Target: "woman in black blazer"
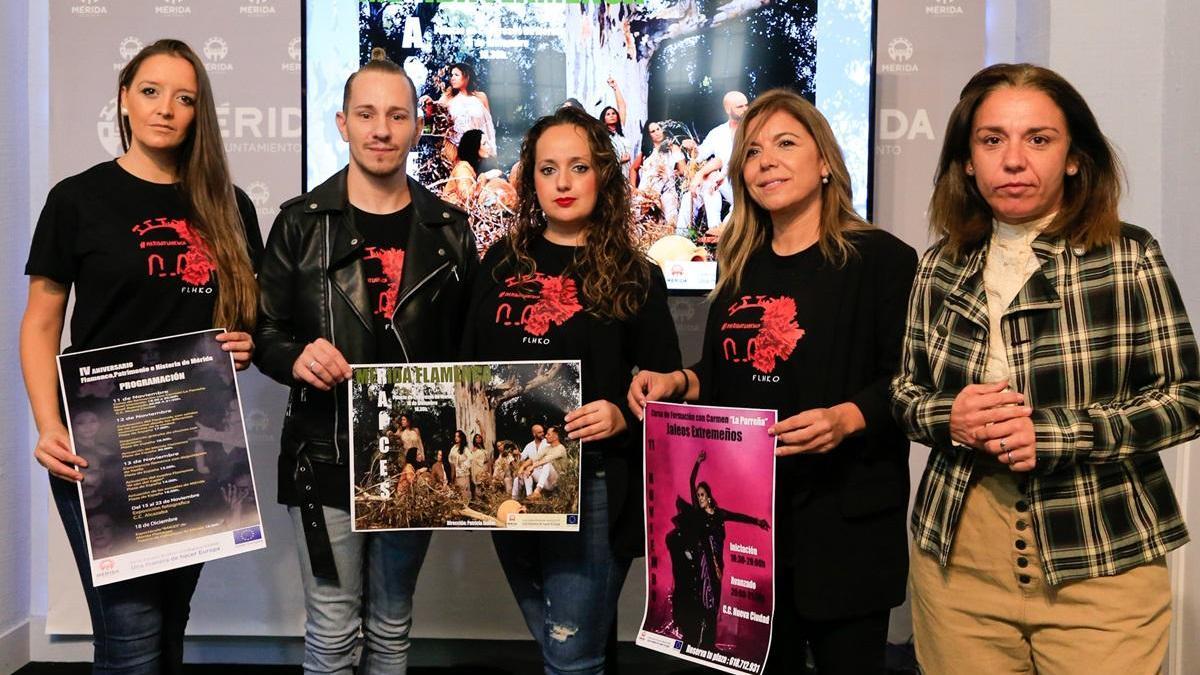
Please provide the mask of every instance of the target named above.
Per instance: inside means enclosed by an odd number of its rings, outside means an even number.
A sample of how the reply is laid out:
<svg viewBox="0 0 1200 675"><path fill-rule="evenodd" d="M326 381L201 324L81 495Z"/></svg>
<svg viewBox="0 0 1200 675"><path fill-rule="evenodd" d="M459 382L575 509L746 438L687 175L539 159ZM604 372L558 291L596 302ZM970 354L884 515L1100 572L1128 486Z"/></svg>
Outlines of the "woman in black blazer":
<svg viewBox="0 0 1200 675"><path fill-rule="evenodd" d="M734 207L722 233L717 255L723 275L712 294L701 360L689 369L668 373L641 372L632 383L628 402L640 416L647 400L678 399L723 405L777 409L780 421L769 431L777 437L776 540L777 547L775 635L767 664L770 672L796 672L804 662L805 645L811 648L821 674L883 672L889 609L904 602L907 569L905 516L908 494L908 443L890 415L888 384L898 365L906 305L916 266L916 251L889 234L874 228L853 211L849 176L827 120L807 101L791 91L773 90L752 102L737 132L729 172L735 194Z"/></svg>

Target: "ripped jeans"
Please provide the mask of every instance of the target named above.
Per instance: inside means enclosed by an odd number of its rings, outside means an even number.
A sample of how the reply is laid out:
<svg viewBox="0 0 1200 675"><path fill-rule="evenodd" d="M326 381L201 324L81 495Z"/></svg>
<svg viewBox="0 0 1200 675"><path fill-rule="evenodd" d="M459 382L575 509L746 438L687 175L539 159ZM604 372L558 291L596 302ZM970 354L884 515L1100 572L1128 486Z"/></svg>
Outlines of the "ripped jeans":
<svg viewBox="0 0 1200 675"><path fill-rule="evenodd" d="M606 646L620 591L631 563L630 559L615 557L609 542L607 489L599 461L589 463L586 458L583 467L580 532L576 533L554 532L529 532L493 533L493 542L503 569L529 629L541 649L546 675L565 673L604 673Z"/></svg>

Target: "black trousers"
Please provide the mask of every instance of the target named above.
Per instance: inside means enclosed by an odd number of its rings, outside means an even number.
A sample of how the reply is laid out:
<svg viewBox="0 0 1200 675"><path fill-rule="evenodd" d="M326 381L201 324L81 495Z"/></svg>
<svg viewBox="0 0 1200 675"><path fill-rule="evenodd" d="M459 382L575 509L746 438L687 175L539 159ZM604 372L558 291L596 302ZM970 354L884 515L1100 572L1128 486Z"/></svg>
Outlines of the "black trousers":
<svg viewBox="0 0 1200 675"><path fill-rule="evenodd" d="M765 675L795 675L805 672L806 647L812 651L818 675L880 675L885 672L886 647L890 610L881 610L860 616L818 621L806 619L799 615L794 606L793 570L782 568L777 570L773 637L765 671Z"/></svg>

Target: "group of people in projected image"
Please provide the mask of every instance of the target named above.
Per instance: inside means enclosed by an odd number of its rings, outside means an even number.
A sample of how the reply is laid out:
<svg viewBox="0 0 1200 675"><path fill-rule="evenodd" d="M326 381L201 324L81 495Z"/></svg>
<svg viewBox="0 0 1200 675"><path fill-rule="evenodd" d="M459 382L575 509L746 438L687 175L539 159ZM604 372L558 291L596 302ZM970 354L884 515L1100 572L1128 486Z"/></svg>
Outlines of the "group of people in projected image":
<svg viewBox="0 0 1200 675"><path fill-rule="evenodd" d="M630 227L636 242L659 263L712 260L721 231L721 223L732 204L732 192L727 175L734 135L749 100L739 91L727 91L720 101L726 120L699 136L690 122L677 120L653 120L646 122L640 139L625 137L626 103L618 83L611 75L606 81L612 92L612 101L592 111L574 97L561 103L590 113L603 124L631 190ZM433 79L439 97L424 95L420 100L425 116L424 136L435 139L435 152L426 152L417 170L423 183L433 186L443 199L467 211L481 254L506 233L516 212L518 164L506 173L498 163L496 130L487 94L478 87L473 66L457 62L438 72Z"/></svg>
<svg viewBox="0 0 1200 675"><path fill-rule="evenodd" d="M570 513L578 512L578 444L564 439L561 427L534 423L529 430L530 440L523 446L510 439L487 440L481 432L469 434L460 429L454 430L448 447L427 447L424 434L412 420L421 413L402 412L394 417L389 405L378 412L379 428L374 441L367 446L368 466L357 482L355 498L361 506L370 506L359 520L359 527L378 529L393 527L444 527L449 517L469 517L481 521L481 525L504 526L509 513L537 512ZM424 503L414 498L419 494L424 496Z"/></svg>

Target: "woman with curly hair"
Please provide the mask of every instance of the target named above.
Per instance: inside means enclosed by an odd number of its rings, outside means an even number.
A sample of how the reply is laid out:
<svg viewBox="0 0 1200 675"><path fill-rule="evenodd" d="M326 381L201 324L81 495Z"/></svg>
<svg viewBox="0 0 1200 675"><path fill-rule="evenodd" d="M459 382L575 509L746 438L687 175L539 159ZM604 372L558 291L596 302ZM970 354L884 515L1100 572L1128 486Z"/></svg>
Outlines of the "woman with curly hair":
<svg viewBox="0 0 1200 675"><path fill-rule="evenodd" d="M674 326L667 308L665 282L660 271L636 249L628 228L629 188L604 125L578 109L563 108L537 121L524 138L520 156L521 173L517 221L506 237L488 251L472 293L463 353L466 360L532 360L577 359L582 362L583 406L566 415L566 442L582 442L580 533L497 533L493 543L529 628L541 648L546 672L604 673L606 642L621 587L633 557L643 553L639 424L621 406L634 367L669 371L679 367L680 357Z"/></svg>

